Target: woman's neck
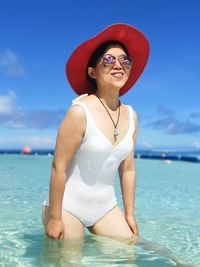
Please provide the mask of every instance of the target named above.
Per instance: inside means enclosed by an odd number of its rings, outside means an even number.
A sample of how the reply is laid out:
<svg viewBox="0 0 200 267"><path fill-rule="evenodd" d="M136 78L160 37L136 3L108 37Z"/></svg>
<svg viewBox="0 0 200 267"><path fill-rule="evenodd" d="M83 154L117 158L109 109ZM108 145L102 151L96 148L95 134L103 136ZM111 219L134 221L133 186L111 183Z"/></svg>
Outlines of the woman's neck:
<svg viewBox="0 0 200 267"><path fill-rule="evenodd" d="M97 91L93 94L95 95L100 98L100 99L104 101L104 102L107 106L109 108L112 110L116 110L119 106L119 96L118 91L113 92L113 91L106 90L106 92L101 90L101 91L97 89Z"/></svg>

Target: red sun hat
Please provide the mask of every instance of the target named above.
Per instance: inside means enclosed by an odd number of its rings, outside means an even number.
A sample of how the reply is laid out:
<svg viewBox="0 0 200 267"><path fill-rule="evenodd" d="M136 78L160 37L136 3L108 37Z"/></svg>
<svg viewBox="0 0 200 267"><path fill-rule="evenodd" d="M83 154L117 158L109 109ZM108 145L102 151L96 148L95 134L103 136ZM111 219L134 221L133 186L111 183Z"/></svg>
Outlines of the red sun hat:
<svg viewBox="0 0 200 267"><path fill-rule="evenodd" d="M127 48L129 55L133 62L133 66L131 68L129 77L126 83L120 90L119 94L120 96L126 93L135 83L143 71L148 59L149 53L149 43L147 39L143 33L134 27L128 24L112 24L103 30L95 36L79 45L74 51L68 60L66 66L66 72L67 78L73 90L79 95L87 93L89 94L94 92L94 87L89 81L87 75L87 69L89 60L94 51L102 44L108 41L119 41Z"/></svg>

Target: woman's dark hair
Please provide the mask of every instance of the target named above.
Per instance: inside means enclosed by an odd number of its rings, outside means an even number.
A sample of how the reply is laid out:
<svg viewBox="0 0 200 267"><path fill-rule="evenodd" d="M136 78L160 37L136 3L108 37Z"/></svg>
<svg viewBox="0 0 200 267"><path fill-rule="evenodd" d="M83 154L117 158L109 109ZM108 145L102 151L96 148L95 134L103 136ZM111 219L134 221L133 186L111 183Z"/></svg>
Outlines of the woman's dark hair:
<svg viewBox="0 0 200 267"><path fill-rule="evenodd" d="M109 46L113 45L117 45L121 46L125 53L129 56L128 50L127 49L121 42L112 40L114 41L108 41L102 44L98 47L97 48L93 53L90 58L88 62L87 69L87 77L89 81L94 87L96 90L96 83L95 79L90 77L88 73L88 67L93 67L93 69L96 65L101 56L103 55Z"/></svg>

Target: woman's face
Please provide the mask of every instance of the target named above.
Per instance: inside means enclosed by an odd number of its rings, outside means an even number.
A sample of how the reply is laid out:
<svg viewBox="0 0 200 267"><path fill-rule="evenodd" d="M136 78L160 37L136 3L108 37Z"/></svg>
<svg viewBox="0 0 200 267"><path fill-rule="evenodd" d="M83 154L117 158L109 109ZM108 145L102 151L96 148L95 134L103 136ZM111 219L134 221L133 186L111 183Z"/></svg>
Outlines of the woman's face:
<svg viewBox="0 0 200 267"><path fill-rule="evenodd" d="M131 67L131 63L125 52L121 46L117 45L112 45L107 48L105 52L100 58L97 63L95 68L89 67L88 70L89 75L96 80L97 88L106 87L106 88L113 87L119 90L120 89L124 86L127 81L129 77Z"/></svg>

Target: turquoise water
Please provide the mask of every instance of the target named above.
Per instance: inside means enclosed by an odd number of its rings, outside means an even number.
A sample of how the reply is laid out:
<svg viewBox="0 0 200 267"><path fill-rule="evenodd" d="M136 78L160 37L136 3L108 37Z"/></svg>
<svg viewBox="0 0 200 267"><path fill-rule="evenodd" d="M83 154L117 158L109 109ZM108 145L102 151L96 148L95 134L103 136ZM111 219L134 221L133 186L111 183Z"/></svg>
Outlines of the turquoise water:
<svg viewBox="0 0 200 267"><path fill-rule="evenodd" d="M94 236L85 231L85 238L83 242L72 242L54 241L44 238L41 220L41 206L46 196L48 187L52 157L45 156L7 155L0 155L0 266L6 267L59 266L133 266L147 267L186 266L200 267L200 236L199 232L200 218L199 208L200 198L200 164L180 162L165 163L161 160L148 160L136 159L137 177L136 207L141 239L137 245L130 245L107 238ZM119 182L116 184L118 199L120 200Z"/></svg>

